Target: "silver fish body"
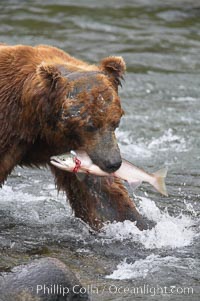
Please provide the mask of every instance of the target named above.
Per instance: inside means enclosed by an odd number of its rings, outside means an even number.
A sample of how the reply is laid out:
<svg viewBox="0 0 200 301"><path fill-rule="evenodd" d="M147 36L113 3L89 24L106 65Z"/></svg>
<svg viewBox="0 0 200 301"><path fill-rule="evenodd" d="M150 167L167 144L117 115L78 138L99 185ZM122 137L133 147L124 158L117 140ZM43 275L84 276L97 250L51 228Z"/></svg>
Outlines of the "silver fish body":
<svg viewBox="0 0 200 301"><path fill-rule="evenodd" d="M115 172L110 174L102 170L96 165L92 161L86 152L82 151L70 151L72 152L60 155L51 157L51 164L63 170L71 172L92 174L97 176L112 177L116 177L126 181L133 187L135 188L143 182L147 182L153 186L157 191L166 196L168 195L165 184L165 178L167 174L167 168L164 168L156 172L151 174L146 172L142 169L138 168L128 161L122 158L122 163L120 168Z"/></svg>

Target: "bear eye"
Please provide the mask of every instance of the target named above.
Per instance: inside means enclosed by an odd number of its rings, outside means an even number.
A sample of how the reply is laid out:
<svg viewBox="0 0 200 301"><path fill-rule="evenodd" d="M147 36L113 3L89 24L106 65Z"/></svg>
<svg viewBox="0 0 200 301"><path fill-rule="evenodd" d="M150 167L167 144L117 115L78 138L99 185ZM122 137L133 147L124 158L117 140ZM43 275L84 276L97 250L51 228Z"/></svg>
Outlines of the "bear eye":
<svg viewBox="0 0 200 301"><path fill-rule="evenodd" d="M86 126L86 131L90 132L94 132L98 130L98 128L93 125L90 125Z"/></svg>
<svg viewBox="0 0 200 301"><path fill-rule="evenodd" d="M113 122L112 124L112 128L116 129L117 128L119 127L120 123L120 121L116 122Z"/></svg>

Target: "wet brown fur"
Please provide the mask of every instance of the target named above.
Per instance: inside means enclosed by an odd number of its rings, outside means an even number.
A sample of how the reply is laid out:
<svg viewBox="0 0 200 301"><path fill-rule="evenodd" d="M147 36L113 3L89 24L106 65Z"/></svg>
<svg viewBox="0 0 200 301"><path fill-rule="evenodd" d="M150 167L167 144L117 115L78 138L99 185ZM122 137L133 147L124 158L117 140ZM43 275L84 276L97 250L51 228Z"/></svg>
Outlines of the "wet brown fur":
<svg viewBox="0 0 200 301"><path fill-rule="evenodd" d="M38 166L49 164L50 156L69 151L73 149L82 148L90 154L94 162L104 169L120 160L120 154L114 132L123 113L118 95L118 86L125 70L125 63L121 57L109 57L102 60L99 65L90 65L73 57L61 50L51 46L41 45L34 47L21 45L11 46L0 44L0 184L3 184L7 177L16 165ZM93 194L87 181L81 183L77 181L74 175L59 171L52 167L51 168L56 177L56 182L59 188L65 190L76 216L80 217L94 227L98 228L96 224L101 224L104 219L102 211L98 218L97 211L92 203ZM111 187L103 180L102 192L97 191L95 195L96 201L100 204L103 196L109 198L118 220L124 220L124 204L129 204L130 210L137 215L136 210L125 189L118 180ZM96 217L99 221L94 223ZM87 205L89 201L91 206Z"/></svg>

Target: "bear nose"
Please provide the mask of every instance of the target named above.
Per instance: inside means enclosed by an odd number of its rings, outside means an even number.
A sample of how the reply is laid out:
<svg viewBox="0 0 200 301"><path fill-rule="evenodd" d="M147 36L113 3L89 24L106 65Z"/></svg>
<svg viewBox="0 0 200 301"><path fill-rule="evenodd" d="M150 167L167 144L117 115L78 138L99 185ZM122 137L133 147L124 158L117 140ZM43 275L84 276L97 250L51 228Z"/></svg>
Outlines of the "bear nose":
<svg viewBox="0 0 200 301"><path fill-rule="evenodd" d="M122 163L122 161L118 161L118 162L106 164L106 171L110 173L114 172L119 169Z"/></svg>

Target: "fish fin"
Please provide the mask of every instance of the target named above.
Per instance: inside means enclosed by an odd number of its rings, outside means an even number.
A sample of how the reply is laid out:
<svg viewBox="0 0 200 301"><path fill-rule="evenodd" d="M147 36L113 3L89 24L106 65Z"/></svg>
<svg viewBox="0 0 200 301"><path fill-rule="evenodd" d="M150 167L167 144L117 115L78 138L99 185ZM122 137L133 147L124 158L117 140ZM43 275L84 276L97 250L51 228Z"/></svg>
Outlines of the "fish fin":
<svg viewBox="0 0 200 301"><path fill-rule="evenodd" d="M168 196L168 195L165 183L165 179L167 174L168 168L166 167L164 168L163 168L159 170L152 174L154 177L154 182L152 184L157 191L158 191L162 194L166 196Z"/></svg>
<svg viewBox="0 0 200 301"><path fill-rule="evenodd" d="M76 175L77 179L81 182L85 179L86 175L85 173L76 173Z"/></svg>
<svg viewBox="0 0 200 301"><path fill-rule="evenodd" d="M114 181L114 177L112 176L108 176L107 178L106 176L106 181L109 186L111 186L112 185Z"/></svg>
<svg viewBox="0 0 200 301"><path fill-rule="evenodd" d="M134 180L136 181L133 181L129 183L131 188L134 190L140 186L142 182L143 181L138 180Z"/></svg>

